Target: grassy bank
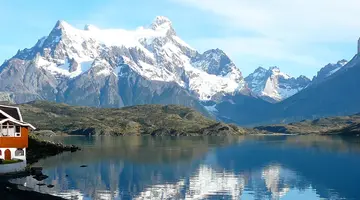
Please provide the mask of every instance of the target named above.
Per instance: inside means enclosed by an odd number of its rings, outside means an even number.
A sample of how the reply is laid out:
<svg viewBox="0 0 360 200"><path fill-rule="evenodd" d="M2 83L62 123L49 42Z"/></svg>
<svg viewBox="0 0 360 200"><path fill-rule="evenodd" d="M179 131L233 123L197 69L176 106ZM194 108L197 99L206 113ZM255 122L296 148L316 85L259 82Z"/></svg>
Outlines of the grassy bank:
<svg viewBox="0 0 360 200"><path fill-rule="evenodd" d="M1 160L0 163L0 165L12 164L16 163L23 162L22 160Z"/></svg>

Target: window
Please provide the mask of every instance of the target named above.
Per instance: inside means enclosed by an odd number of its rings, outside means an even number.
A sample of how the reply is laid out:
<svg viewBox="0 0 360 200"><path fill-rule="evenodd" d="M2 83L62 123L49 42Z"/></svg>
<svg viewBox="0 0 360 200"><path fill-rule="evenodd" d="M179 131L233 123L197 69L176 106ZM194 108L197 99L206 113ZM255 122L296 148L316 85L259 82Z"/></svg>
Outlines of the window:
<svg viewBox="0 0 360 200"><path fill-rule="evenodd" d="M4 136L8 136L8 124L3 124L1 127L1 135Z"/></svg>
<svg viewBox="0 0 360 200"><path fill-rule="evenodd" d="M21 137L21 127L20 126L16 126L15 129L15 136L17 137Z"/></svg>
<svg viewBox="0 0 360 200"><path fill-rule="evenodd" d="M2 151L0 149L0 156L2 156Z"/></svg>
<svg viewBox="0 0 360 200"><path fill-rule="evenodd" d="M7 123L5 123L1 125L0 126L0 134L1 136L10 137L20 137L21 135L21 126L16 126L15 124L6 122Z"/></svg>
<svg viewBox="0 0 360 200"><path fill-rule="evenodd" d="M24 150L22 149L17 149L15 152L15 156L24 156Z"/></svg>

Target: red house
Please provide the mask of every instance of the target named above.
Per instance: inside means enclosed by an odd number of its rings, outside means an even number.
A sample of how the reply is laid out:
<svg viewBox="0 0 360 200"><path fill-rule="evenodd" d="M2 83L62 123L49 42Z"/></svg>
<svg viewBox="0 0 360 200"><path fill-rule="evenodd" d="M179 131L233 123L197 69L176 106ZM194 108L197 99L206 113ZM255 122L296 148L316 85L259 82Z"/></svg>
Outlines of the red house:
<svg viewBox="0 0 360 200"><path fill-rule="evenodd" d="M23 121L21 113L19 108L11 106L0 105L0 159L9 160L15 159L26 160L26 149L28 146L28 135L30 130L35 130L35 127L30 124Z"/></svg>

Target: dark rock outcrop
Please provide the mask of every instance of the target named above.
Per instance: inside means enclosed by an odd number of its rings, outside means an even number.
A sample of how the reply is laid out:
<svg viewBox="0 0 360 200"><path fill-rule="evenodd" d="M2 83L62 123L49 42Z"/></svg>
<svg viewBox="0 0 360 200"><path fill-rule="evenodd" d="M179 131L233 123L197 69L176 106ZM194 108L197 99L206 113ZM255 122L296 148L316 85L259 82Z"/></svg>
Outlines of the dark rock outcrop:
<svg viewBox="0 0 360 200"><path fill-rule="evenodd" d="M27 163L30 164L37 162L40 159L47 157L56 155L65 151L69 151L73 152L78 150L81 149L75 146L70 146L64 145L60 143L56 143L48 141L41 140L38 138L34 136L30 135L29 138L29 146L27 150Z"/></svg>

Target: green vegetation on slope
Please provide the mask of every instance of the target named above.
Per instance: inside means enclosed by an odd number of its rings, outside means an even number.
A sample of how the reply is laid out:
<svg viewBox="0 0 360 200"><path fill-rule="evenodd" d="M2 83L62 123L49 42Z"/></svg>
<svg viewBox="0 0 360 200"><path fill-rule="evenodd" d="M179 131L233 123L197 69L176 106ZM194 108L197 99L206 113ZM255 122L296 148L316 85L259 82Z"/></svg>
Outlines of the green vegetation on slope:
<svg viewBox="0 0 360 200"><path fill-rule="evenodd" d="M322 118L314 120L306 120L296 123L292 123L285 125L281 125L283 124L278 125L260 126L255 128L255 129L269 132L274 133L297 134L318 134L327 135L331 134L352 135L356 135L360 134L360 115L345 116L333 117Z"/></svg>
<svg viewBox="0 0 360 200"><path fill-rule="evenodd" d="M25 121L31 123L40 130L51 130L57 133L63 133L81 135L126 135L140 134L163 135L203 135L244 134L248 130L232 125L228 125L214 121L205 117L193 109L177 105L142 105L122 108L118 109L114 108L101 108L72 106L42 101L37 101L26 104L19 105L21 109Z"/></svg>
<svg viewBox="0 0 360 200"><path fill-rule="evenodd" d="M285 134L318 134L327 135L331 134L352 135L360 134L360 115L356 115L339 117L331 117L314 120L306 120L296 123L263 126L255 127L254 129L242 128L232 125L217 122L204 116L193 109L177 105L143 105L120 108L103 108L72 106L43 101L35 101L33 102L19 105L25 120L38 128L37 132L43 135L63 134L82 135L228 135L251 134L272 134L276 133Z"/></svg>

